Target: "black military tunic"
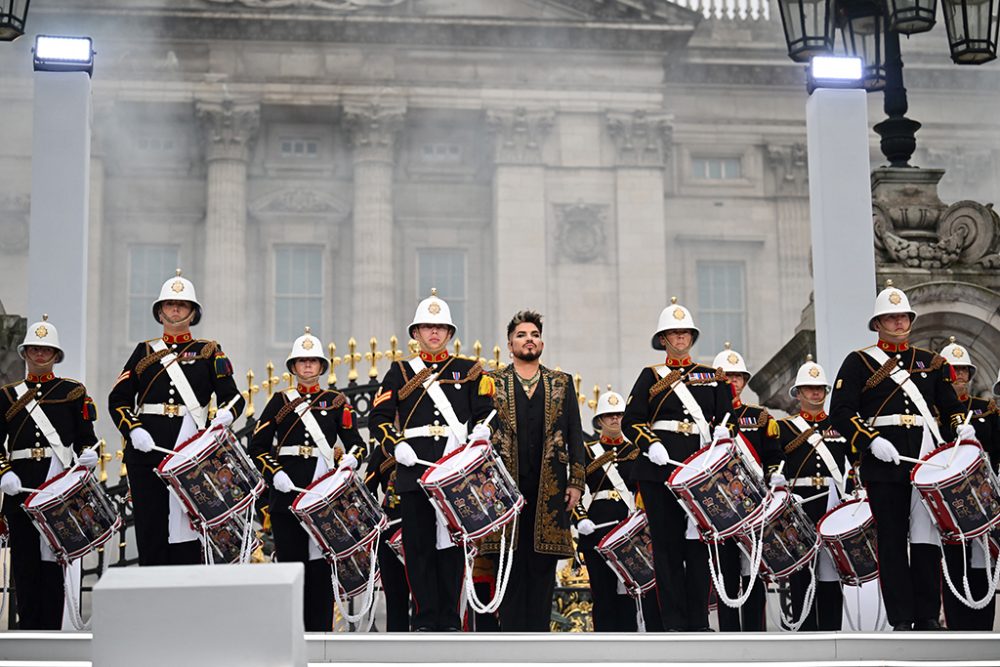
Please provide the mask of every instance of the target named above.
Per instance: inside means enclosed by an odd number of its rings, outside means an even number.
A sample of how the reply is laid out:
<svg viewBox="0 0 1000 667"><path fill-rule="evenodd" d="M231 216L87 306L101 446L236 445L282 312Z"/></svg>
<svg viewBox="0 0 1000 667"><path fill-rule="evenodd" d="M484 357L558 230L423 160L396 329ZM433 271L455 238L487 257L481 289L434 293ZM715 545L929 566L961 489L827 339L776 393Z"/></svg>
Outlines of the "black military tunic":
<svg viewBox="0 0 1000 667"><path fill-rule="evenodd" d="M365 483L374 495L381 487L382 493L381 505L390 522L390 527L381 537L378 553L380 576L386 604L386 631L391 632L407 632L409 628L409 606L410 595L405 570L396 555L388 545L388 541L400 526L401 516L399 495L395 489L396 467L395 459L387 456L381 446L373 446L367 463Z"/></svg>
<svg viewBox="0 0 1000 667"><path fill-rule="evenodd" d="M63 446L71 448L78 454L96 442L93 424L97 417L96 409L84 386L75 380L59 378L50 373L43 376L30 375L24 380L5 386L0 391L0 443L6 443L0 453L0 477L11 470L20 478L23 488L37 488L48 479L52 453L50 444L30 414L26 404L34 398L37 404L35 411L42 410L57 433ZM9 530L13 581L15 587L19 629L25 630L57 630L61 628L63 608L63 576L60 565L41 559L40 534L22 507L30 492L24 492L5 498L3 512ZM28 391L19 399L16 391L21 386Z"/></svg>
<svg viewBox="0 0 1000 667"><path fill-rule="evenodd" d="M309 560L309 537L289 508L299 492L283 493L274 488L272 481L275 473L282 471L288 475L294 485L300 488L306 487L313 481L320 451L295 409L305 402L336 456L344 451L336 445L338 437L349 449L348 453L361 460L365 457L363 441L353 423L353 414L345 396L338 391L300 384L297 389L298 397L293 399L289 390L276 393L268 402L254 431L249 450L250 456L270 484L269 506L276 558L281 562L302 562L305 568L304 611L306 631L331 631L333 626L333 608L334 602L330 565L322 558Z"/></svg>
<svg viewBox="0 0 1000 667"><path fill-rule="evenodd" d="M901 455L919 458L923 437L923 428L915 424L920 412L903 390L889 375L896 368L905 369L932 411L936 410L943 436L947 441L964 418L963 405L959 402L952 385L952 371L944 358L930 351L912 347L907 343L895 344L880 340L877 345L890 359L882 366L862 350L851 352L841 366L831 398L830 418L833 425L861 457L861 479L866 488L877 529L880 580L889 623L893 626L929 626L936 624L940 611L940 552L937 546L924 544L908 545L911 485L909 479L913 464L905 462L896 465L878 460L869 449L872 440L879 435L891 442ZM900 425L869 426L868 421L881 416L908 422Z"/></svg>
<svg viewBox="0 0 1000 667"><path fill-rule="evenodd" d="M418 374L410 365L410 359L394 362L387 372L373 401L369 421L370 436L384 449L387 456L393 456L396 444L405 440L421 460L436 461L443 455L450 431L445 419L422 384L429 379L436 377L459 422L469 429L486 418L492 410L493 380L484 374L480 363L451 356L444 351L435 356L425 353L419 355L425 366ZM446 630L461 628L458 612L460 588L464 566L462 553L456 548L436 550L436 520L433 508L417 481L427 468L419 464L411 467L397 466L396 489L400 495L404 550L408 555L406 567L415 607L413 625L415 629ZM406 435L408 429L428 428L428 435Z"/></svg>
<svg viewBox="0 0 1000 667"><path fill-rule="evenodd" d="M165 367L159 362L163 355L152 348L153 339L138 344L126 364L109 396L109 413L127 442L124 453L134 510L139 561L141 565L186 564L201 562L200 546L194 541L170 545L168 539L168 490L153 471L165 455L158 452L140 452L132 447L130 434L134 428L141 427L149 432L157 446L173 450L182 424L183 401ZM189 333L176 336L164 335L163 340L178 359L173 362L183 371L200 406L208 406L213 394L218 407L228 406L235 418L241 414L244 402L235 383L231 364L217 342L192 338ZM143 413L143 406L157 406L158 414Z"/></svg>
<svg viewBox="0 0 1000 667"><path fill-rule="evenodd" d="M722 370L691 362L690 358L667 360L665 378L658 372L664 365L643 368L631 391L622 423L624 436L641 449L630 476L638 483L650 523L661 615L666 630L701 630L708 627L708 600L709 580L706 547L699 541L685 539L687 515L664 483L676 466L657 466L644 455L653 443L661 442L672 460L682 461L702 447L701 439L689 413L671 386L678 378L683 381L700 407L709 429L731 410L731 388ZM660 420L680 421L679 432L652 428Z"/></svg>

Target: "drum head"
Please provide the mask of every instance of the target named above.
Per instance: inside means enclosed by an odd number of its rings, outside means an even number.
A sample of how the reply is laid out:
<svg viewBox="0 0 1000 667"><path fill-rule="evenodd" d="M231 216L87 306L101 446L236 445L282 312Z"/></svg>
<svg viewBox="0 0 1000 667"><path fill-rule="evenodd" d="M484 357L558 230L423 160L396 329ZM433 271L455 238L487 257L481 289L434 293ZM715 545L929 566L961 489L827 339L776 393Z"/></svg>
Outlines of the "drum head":
<svg viewBox="0 0 1000 667"><path fill-rule="evenodd" d="M772 517L779 513L785 504L791 500L787 490L777 489L773 493L764 510L764 523L768 522Z"/></svg>
<svg viewBox="0 0 1000 667"><path fill-rule="evenodd" d="M938 483L954 476L963 471L972 467L980 457L981 450L977 445L957 445L957 451L953 452L954 447L950 447L933 452L924 460L946 466L954 453L952 464L944 469L935 466L918 464L914 470L912 479L915 484L921 485Z"/></svg>
<svg viewBox="0 0 1000 667"><path fill-rule="evenodd" d="M714 448L706 447L698 451L684 462L686 467L676 469L671 476L669 483L673 485L683 485L712 469L721 461L731 456L730 446L719 443Z"/></svg>
<svg viewBox="0 0 1000 667"><path fill-rule="evenodd" d="M839 536L857 529L867 522L872 516L870 505L867 501L849 501L829 511L819 522L817 529L821 536Z"/></svg>
<svg viewBox="0 0 1000 667"><path fill-rule="evenodd" d="M31 494L24 503L24 507L28 508L47 503L56 498L62 497L83 483L89 471L84 469L63 472L44 483L39 487L39 491Z"/></svg>
<svg viewBox="0 0 1000 667"><path fill-rule="evenodd" d="M339 469L318 479L307 487L308 493L303 493L298 496L293 503L293 509L307 511L311 508L322 503L340 489L345 486L351 474L350 469Z"/></svg>
<svg viewBox="0 0 1000 667"><path fill-rule="evenodd" d="M475 446L462 449L446 457L447 463L439 467L429 469L422 478L423 483L433 484L449 478L458 470L465 470L486 457L490 446Z"/></svg>
<svg viewBox="0 0 1000 667"><path fill-rule="evenodd" d="M217 443L215 429L211 431L203 431L198 434L179 447L175 451L182 451L182 455L170 455L160 464L159 469L164 473L169 473L190 463L191 459L200 460L205 453L213 448Z"/></svg>

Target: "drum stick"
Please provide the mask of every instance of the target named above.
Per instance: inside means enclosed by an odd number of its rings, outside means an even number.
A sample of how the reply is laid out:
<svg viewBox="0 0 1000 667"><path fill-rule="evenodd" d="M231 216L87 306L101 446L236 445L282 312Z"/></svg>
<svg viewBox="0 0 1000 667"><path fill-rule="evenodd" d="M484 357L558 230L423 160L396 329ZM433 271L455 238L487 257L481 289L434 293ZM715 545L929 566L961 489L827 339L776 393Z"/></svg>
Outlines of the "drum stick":
<svg viewBox="0 0 1000 667"><path fill-rule="evenodd" d="M810 497L806 499L801 500L799 504L804 504L822 498L829 496L830 492L828 491Z"/></svg>
<svg viewBox="0 0 1000 667"><path fill-rule="evenodd" d="M153 445L150 451L155 451L171 455L176 455L182 457L186 459L190 459L191 457L181 452Z"/></svg>
<svg viewBox="0 0 1000 667"><path fill-rule="evenodd" d="M947 465L938 463L934 463L916 458L905 456L900 454L899 457L900 461L912 463L925 465L942 469L946 469L949 467Z"/></svg>
<svg viewBox="0 0 1000 667"><path fill-rule="evenodd" d="M312 495L317 495L322 496L326 494L319 492L310 490L292 485L291 490L301 493Z"/></svg>
<svg viewBox="0 0 1000 667"><path fill-rule="evenodd" d="M441 464L436 463L421 459L417 458L416 461L417 464L423 465L434 468L441 467Z"/></svg>
<svg viewBox="0 0 1000 667"><path fill-rule="evenodd" d="M89 451L98 451L100 447L104 442L103 438L90 447L85 449L84 452ZM69 470L72 472L80 468L79 459L79 455L76 460Z"/></svg>
<svg viewBox="0 0 1000 667"><path fill-rule="evenodd" d="M621 521L613 521L615 520L594 525L595 530L603 528L610 527L617 525Z"/></svg>
<svg viewBox="0 0 1000 667"><path fill-rule="evenodd" d="M702 466L702 470L706 469L711 460L711 454L718 441L714 436L709 447L709 451L707 456L706 456ZM719 425L725 427L731 414L728 411Z"/></svg>
<svg viewBox="0 0 1000 667"><path fill-rule="evenodd" d="M692 467L687 464L668 458L666 463L672 465L682 468ZM648 453L644 453L644 456L649 457Z"/></svg>
<svg viewBox="0 0 1000 667"><path fill-rule="evenodd" d="M957 437L949 457L947 465L949 467L951 466L957 453L959 444ZM971 409L967 414L966 418L963 423L963 425L969 425L972 415Z"/></svg>
<svg viewBox="0 0 1000 667"><path fill-rule="evenodd" d="M783 475L783 470L785 465L785 461L783 459L779 464L779 465L774 474L772 474L772 478L775 476ZM773 492L776 488L776 484L772 483L770 489Z"/></svg>

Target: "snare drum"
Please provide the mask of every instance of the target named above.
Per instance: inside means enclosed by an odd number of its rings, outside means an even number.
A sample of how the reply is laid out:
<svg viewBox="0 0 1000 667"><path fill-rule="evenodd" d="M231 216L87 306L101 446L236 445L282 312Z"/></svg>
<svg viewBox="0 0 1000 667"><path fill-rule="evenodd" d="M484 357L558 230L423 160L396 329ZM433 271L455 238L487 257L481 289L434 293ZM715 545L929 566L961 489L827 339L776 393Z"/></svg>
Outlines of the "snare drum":
<svg viewBox="0 0 1000 667"><path fill-rule="evenodd" d="M365 486L361 478L355 471L344 468L329 472L312 483L292 501L291 510L328 560L335 558L342 559L363 548L388 526L388 520L378 503Z"/></svg>
<svg viewBox="0 0 1000 667"><path fill-rule="evenodd" d="M200 432L177 447L174 454L166 456L156 469L156 474L164 480L181 501L195 525L215 526L223 524L235 514L245 511L266 488L263 479L230 429L220 425Z"/></svg>
<svg viewBox="0 0 1000 667"><path fill-rule="evenodd" d="M247 529L247 524L244 514L235 514L227 522L207 528L207 544L203 546L203 550L211 549L212 561L218 564L225 563L239 563L242 551L244 536ZM248 551L251 555L258 548L262 546L262 542L256 534L251 525L249 530L253 531Z"/></svg>
<svg viewBox="0 0 1000 667"><path fill-rule="evenodd" d="M374 550L370 548L370 540L344 558L336 558L336 578L341 590L341 594L349 598L362 594L368 585L372 559L376 558ZM380 579L380 572L376 564L375 573L375 585Z"/></svg>
<svg viewBox="0 0 1000 667"><path fill-rule="evenodd" d="M762 575L767 581L772 582L789 576L807 564L814 556L819 549L820 541L812 522L792 495L785 490L776 490L767 504L763 514L764 530L761 561ZM737 536L741 548L749 560L754 546L753 541L754 537L748 532L742 532Z"/></svg>
<svg viewBox="0 0 1000 667"><path fill-rule="evenodd" d="M714 447L705 447L694 454L685 461L685 467L679 467L671 474L667 484L694 520L701 532L713 540L721 540L737 534L756 521L763 513L763 501L767 494L767 489L762 479L736 454L732 440L724 439L718 441Z"/></svg>
<svg viewBox="0 0 1000 667"><path fill-rule="evenodd" d="M645 511L638 510L621 522L602 538L595 548L622 582L631 596L639 597L656 586L653 558L653 549Z"/></svg>
<svg viewBox="0 0 1000 667"><path fill-rule="evenodd" d="M817 524L817 531L823 545L832 559L843 584L857 586L877 578L879 573L876 530L868 499L853 499L841 504L827 512Z"/></svg>
<svg viewBox="0 0 1000 667"><path fill-rule="evenodd" d="M990 467L984 451L977 443L968 440L957 446L950 442L924 456L923 461L948 467L943 468L932 465L916 464L911 473L911 480L941 533L941 537L948 541L968 541L988 533L1000 523L1000 483Z"/></svg>
<svg viewBox="0 0 1000 667"><path fill-rule="evenodd" d="M465 536L467 542L484 536L500 529L514 518L524 505L524 499L500 459L489 444L482 446L468 446L439 459L438 466L428 469L418 481L443 515L452 531Z"/></svg>
<svg viewBox="0 0 1000 667"><path fill-rule="evenodd" d="M24 501L23 506L28 515L50 546L59 562L65 565L106 543L123 524L117 508L89 469L66 470L46 481Z"/></svg>

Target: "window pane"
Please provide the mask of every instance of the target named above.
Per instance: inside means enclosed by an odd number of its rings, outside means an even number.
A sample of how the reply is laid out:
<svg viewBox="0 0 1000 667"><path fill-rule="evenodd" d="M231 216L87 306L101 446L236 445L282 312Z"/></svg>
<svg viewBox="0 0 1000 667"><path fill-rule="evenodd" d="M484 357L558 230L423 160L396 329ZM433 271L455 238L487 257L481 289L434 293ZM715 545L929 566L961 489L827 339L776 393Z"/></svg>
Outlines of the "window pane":
<svg viewBox="0 0 1000 667"><path fill-rule="evenodd" d="M436 288L439 296L449 304L452 318L458 330L457 336L464 341L468 337L465 331L466 287L465 271L466 251L459 249L420 249L418 253L418 284L417 299L421 300L429 295L431 288Z"/></svg>
<svg viewBox="0 0 1000 667"><path fill-rule="evenodd" d="M318 328L322 315L323 293L322 256L323 249L310 246L281 245L275 247L274 291L275 305L274 338L276 342L290 343L302 333L304 326Z"/></svg>
<svg viewBox="0 0 1000 667"><path fill-rule="evenodd" d="M175 274L178 263L179 251L177 246L165 245L137 244L129 247L128 310L128 339L133 342L155 338L162 334L162 326L156 322L152 315L152 303L157 300L162 283Z"/></svg>
<svg viewBox="0 0 1000 667"><path fill-rule="evenodd" d="M702 261L697 263L699 327L701 331L699 342L699 349L702 356L711 356L722 350L725 342L730 341L735 349L742 352L745 345L745 267L743 262Z"/></svg>

